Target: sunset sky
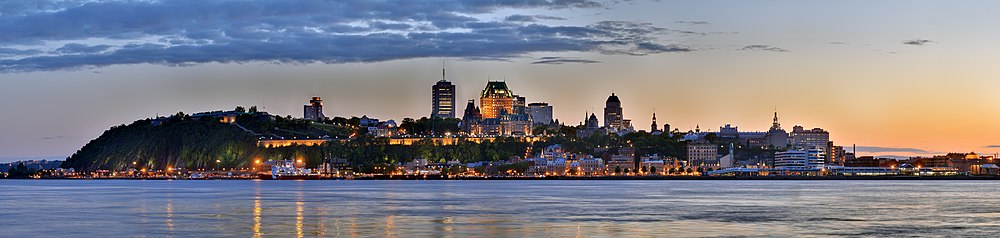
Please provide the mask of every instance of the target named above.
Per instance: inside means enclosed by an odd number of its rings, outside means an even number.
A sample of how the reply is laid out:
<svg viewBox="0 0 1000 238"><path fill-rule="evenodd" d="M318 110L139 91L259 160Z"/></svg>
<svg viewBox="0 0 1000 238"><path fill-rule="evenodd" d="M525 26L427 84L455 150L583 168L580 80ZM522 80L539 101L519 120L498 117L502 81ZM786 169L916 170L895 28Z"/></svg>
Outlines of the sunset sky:
<svg viewBox="0 0 1000 238"><path fill-rule="evenodd" d="M68 156L110 127L158 115L229 109L239 105L259 105L272 114L302 116L302 107L312 95L324 98L326 116L362 116L399 120L427 116L431 109L430 86L440 78L442 60L458 90L459 111L491 80L506 80L511 90L533 102L550 102L559 121L572 125L580 124L586 112L602 111L604 100L613 92L621 98L625 116L639 129L648 130L654 109L660 122L685 131L696 127L714 131L727 122L749 131L766 131L776 109L786 130L795 125L827 129L836 145L857 145L861 155L913 156L972 151L991 154L1000 151L1000 102L993 93L1000 88L1000 31L996 31L998 1L606 1L572 0L468 1L303 1L269 0L243 1L14 0L0 2L0 135L0 161Z"/></svg>

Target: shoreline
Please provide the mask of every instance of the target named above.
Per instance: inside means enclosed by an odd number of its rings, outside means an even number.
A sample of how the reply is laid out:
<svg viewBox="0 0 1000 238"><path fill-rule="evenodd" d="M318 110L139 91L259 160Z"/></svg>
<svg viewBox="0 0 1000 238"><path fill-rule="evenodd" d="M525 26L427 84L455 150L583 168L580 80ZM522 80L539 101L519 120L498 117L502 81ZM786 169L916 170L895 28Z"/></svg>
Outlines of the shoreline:
<svg viewBox="0 0 1000 238"><path fill-rule="evenodd" d="M309 180L521 180L525 181L538 180L657 180L779 180L791 181L814 180L1000 180L1000 176L747 176L743 177L739 176L614 176L592 177L458 177L436 176L388 175L380 175L369 177L341 178L322 178ZM218 178L200 179L178 178L8 178L3 180L262 180L257 178Z"/></svg>

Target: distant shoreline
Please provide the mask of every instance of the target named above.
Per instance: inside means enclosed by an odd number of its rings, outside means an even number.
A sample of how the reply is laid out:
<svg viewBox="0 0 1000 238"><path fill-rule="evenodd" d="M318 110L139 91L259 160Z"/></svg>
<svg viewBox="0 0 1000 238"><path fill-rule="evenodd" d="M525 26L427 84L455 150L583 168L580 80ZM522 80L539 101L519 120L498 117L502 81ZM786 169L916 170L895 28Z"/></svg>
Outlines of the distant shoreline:
<svg viewBox="0 0 1000 238"><path fill-rule="evenodd" d="M747 176L743 177L735 176L615 176L593 177L456 177L434 176L413 176L399 175L391 176L386 175L382 176L347 178L324 178L316 180L522 180L526 181L533 180L650 180L780 180L876 180L1000 180L1000 176ZM258 180L260 179L237 178L188 179L186 178L48 178L34 179L8 178L11 180Z"/></svg>

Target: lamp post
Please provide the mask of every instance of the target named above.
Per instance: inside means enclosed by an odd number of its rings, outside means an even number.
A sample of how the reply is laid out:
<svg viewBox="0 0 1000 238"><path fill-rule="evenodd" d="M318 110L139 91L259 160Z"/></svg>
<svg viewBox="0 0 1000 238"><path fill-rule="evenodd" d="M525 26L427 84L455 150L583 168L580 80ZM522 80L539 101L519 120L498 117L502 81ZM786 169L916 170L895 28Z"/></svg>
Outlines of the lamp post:
<svg viewBox="0 0 1000 238"><path fill-rule="evenodd" d="M221 160L217 159L216 162L216 171L218 171L221 163Z"/></svg>

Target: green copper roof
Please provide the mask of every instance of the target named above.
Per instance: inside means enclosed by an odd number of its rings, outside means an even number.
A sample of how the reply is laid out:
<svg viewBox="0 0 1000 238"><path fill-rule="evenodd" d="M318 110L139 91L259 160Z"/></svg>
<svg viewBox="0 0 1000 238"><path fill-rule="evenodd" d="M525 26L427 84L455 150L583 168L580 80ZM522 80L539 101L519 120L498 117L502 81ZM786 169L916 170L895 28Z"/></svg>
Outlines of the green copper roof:
<svg viewBox="0 0 1000 238"><path fill-rule="evenodd" d="M509 90L505 82L501 81L489 81L482 93L482 97L486 98L491 96L495 97L499 96L500 97L513 97L513 93Z"/></svg>

